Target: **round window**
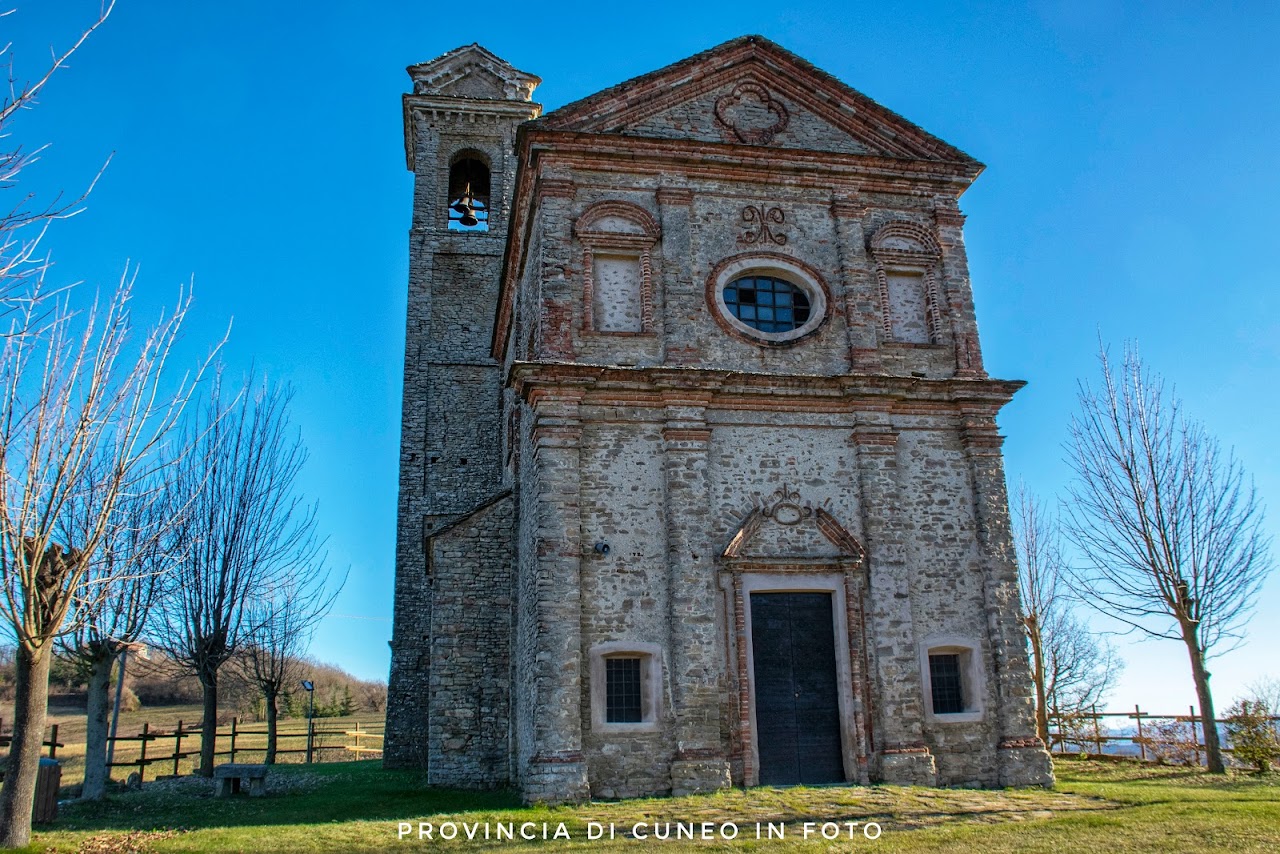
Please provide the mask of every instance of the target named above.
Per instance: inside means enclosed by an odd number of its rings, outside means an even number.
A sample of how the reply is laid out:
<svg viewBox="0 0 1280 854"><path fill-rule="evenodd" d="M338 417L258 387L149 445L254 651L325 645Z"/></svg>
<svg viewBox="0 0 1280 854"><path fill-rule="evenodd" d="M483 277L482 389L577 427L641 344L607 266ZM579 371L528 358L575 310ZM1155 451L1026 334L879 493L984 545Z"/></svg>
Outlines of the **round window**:
<svg viewBox="0 0 1280 854"><path fill-rule="evenodd" d="M739 277L724 288L723 297L726 308L738 319L754 329L768 333L788 333L804 326L810 315L810 301L806 293L799 287L783 279L768 275Z"/></svg>
<svg viewBox="0 0 1280 854"><path fill-rule="evenodd" d="M816 331L826 318L828 299L824 285L814 272L799 262L786 257L755 254L728 260L717 267L708 282L708 299L722 326L741 337L765 344L790 344Z"/></svg>

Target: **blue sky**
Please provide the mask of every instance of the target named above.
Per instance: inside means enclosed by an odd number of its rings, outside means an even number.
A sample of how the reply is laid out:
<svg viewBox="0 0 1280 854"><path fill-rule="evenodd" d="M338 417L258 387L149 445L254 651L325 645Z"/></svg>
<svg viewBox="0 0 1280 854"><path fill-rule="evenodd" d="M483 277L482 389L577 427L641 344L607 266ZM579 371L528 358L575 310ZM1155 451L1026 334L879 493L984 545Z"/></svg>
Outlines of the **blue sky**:
<svg viewBox="0 0 1280 854"><path fill-rule="evenodd" d="M313 651L365 677L385 679L389 653L397 453L411 181L404 165L400 105L407 67L474 40L544 81L534 98L550 109L745 33L763 34L989 165L961 202L987 366L993 375L1030 381L1002 417L1008 474L1050 501L1068 480L1062 445L1078 378L1096 375L1096 341L1137 340L1148 363L1174 381L1188 408L1244 460L1272 511L1267 529L1280 533L1280 454L1276 453L1280 315L1276 237L1280 230L1280 172L1274 152L1280 133L1280 3L1126 3L1062 0L1016 3L865 3L542 4L229 0L204 4L122 0L113 16L11 129L26 147L52 143L22 184L35 193L79 192L115 152L83 215L57 225L48 238L57 280L112 284L128 258L141 265L139 304L144 313L173 301L180 284L194 278L197 302L183 357L195 359L235 317L224 359L235 368L256 367L296 386L293 414L311 453L302 488L317 501L334 565L351 567L350 580ZM18 11L0 21L0 41L12 41L17 80L34 77L54 47L68 46L97 11L97 0L18 0ZM1117 641L1129 666L1108 705L1173 711L1195 702L1184 651L1176 643ZM1265 588L1245 646L1211 665L1220 705L1261 675L1280 677L1280 576Z"/></svg>

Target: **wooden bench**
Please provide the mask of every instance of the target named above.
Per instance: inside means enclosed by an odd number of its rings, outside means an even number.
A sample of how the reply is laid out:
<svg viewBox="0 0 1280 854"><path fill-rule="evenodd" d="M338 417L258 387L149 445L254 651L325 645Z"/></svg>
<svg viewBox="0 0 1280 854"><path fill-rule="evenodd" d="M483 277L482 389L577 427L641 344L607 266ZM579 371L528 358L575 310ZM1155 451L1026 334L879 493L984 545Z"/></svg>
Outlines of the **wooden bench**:
<svg viewBox="0 0 1280 854"><path fill-rule="evenodd" d="M261 764L233 764L229 763L214 767L213 777L215 782L215 797L224 797L240 792L244 780L249 780L248 794L252 796L262 796L266 794L265 783L269 765Z"/></svg>

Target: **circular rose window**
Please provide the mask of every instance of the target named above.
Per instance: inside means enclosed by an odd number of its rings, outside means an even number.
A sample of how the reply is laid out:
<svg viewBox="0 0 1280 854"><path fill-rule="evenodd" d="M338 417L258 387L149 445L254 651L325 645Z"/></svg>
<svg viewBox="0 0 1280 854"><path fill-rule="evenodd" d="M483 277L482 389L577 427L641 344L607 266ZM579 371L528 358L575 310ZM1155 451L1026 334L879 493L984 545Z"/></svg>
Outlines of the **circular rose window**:
<svg viewBox="0 0 1280 854"><path fill-rule="evenodd" d="M708 297L723 326L743 337L763 344L790 344L814 332L826 318L827 297L824 286L811 270L788 258L753 255L729 260L717 268L708 284Z"/></svg>

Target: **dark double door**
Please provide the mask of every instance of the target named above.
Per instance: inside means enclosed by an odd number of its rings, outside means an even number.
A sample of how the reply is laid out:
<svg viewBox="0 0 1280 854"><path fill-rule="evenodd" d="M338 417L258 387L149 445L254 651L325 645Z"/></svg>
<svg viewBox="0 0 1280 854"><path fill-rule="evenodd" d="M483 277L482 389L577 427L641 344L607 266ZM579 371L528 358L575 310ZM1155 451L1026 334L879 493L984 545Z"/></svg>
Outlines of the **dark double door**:
<svg viewBox="0 0 1280 854"><path fill-rule="evenodd" d="M830 592L798 593L751 593L750 598L754 671L756 730L759 755L759 784L772 785L837 783L844 781L832 603Z"/></svg>

